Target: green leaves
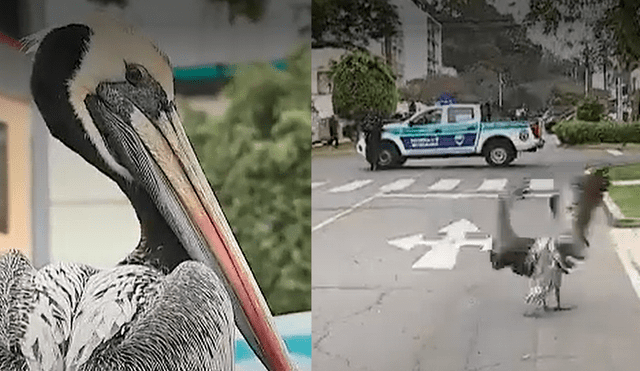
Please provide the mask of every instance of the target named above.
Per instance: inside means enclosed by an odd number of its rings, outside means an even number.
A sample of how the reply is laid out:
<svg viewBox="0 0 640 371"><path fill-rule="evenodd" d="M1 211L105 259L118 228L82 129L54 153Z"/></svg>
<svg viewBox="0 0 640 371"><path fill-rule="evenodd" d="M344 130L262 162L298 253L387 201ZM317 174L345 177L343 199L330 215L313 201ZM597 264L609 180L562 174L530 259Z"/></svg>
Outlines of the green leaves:
<svg viewBox="0 0 640 371"><path fill-rule="evenodd" d="M385 37L390 37L397 33L401 25L396 6L391 4L388 0L312 0L312 48L333 47L350 49L369 46L370 40L380 41Z"/></svg>
<svg viewBox="0 0 640 371"><path fill-rule="evenodd" d="M380 59L363 50L357 50L342 56L340 61L332 66L331 72L334 85L332 97L333 110L339 116L346 118L352 118L364 112L373 110L385 114L390 114L395 111L399 97L398 91L395 84L395 78L390 68Z"/></svg>
<svg viewBox="0 0 640 371"><path fill-rule="evenodd" d="M640 122L626 123L618 123L610 121L591 122L576 120L564 121L554 126L553 131L563 143L572 144L601 143L640 143Z"/></svg>
<svg viewBox="0 0 640 371"><path fill-rule="evenodd" d="M311 224L311 191L310 187L311 165L310 52L308 47L301 47L287 61L287 70L282 72L265 63L241 67L238 73L227 88L226 94L232 101L224 116L217 120L186 108L183 113L186 128L208 179L216 194L274 314L307 311L311 309Z"/></svg>
<svg viewBox="0 0 640 371"><path fill-rule="evenodd" d="M577 119L585 121L595 122L600 120L604 112L604 106L598 102L596 98L587 99L578 106L577 111Z"/></svg>

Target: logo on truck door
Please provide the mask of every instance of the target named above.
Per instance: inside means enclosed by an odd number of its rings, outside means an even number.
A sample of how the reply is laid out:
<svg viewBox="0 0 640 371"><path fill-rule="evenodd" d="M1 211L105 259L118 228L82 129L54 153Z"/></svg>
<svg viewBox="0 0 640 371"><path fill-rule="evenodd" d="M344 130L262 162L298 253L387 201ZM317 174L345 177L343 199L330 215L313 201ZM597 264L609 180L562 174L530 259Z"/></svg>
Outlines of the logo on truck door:
<svg viewBox="0 0 640 371"><path fill-rule="evenodd" d="M464 143L465 139L465 135L463 134L457 134L459 135L455 135L454 140L457 145L460 146Z"/></svg>
<svg viewBox="0 0 640 371"><path fill-rule="evenodd" d="M432 136L428 137L402 137L401 139L406 149L419 149L437 147L439 142L437 136Z"/></svg>

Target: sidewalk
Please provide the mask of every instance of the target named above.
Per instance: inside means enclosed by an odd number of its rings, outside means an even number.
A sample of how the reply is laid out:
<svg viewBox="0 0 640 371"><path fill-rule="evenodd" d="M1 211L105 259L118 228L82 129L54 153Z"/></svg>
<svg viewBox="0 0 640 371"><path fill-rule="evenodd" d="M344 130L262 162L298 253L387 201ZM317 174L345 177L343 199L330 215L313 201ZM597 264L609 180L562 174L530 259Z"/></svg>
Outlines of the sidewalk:
<svg viewBox="0 0 640 371"><path fill-rule="evenodd" d="M603 205L610 227L611 225L610 235L613 245L628 275L636 294L640 299L640 224L638 220L626 218L618 206L612 199L607 192L604 193ZM620 181L611 183L621 185L625 183L636 184L638 181Z"/></svg>

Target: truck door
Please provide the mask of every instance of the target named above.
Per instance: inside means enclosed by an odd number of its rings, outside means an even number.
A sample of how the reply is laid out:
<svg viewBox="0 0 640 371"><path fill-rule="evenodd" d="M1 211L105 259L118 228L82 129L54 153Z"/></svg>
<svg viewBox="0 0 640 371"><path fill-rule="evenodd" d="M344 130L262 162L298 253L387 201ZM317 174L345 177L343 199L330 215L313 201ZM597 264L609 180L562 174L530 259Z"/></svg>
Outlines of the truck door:
<svg viewBox="0 0 640 371"><path fill-rule="evenodd" d="M436 153L439 145L439 138L436 130L442 119L443 108L434 108L425 111L410 120L407 125L402 131L400 135L400 139L405 150L408 155L427 155Z"/></svg>
<svg viewBox="0 0 640 371"><path fill-rule="evenodd" d="M480 128L480 117L475 117L477 113L474 107L448 107L447 116L443 122L435 130L439 136L439 151L453 154L460 153L473 153L477 144Z"/></svg>

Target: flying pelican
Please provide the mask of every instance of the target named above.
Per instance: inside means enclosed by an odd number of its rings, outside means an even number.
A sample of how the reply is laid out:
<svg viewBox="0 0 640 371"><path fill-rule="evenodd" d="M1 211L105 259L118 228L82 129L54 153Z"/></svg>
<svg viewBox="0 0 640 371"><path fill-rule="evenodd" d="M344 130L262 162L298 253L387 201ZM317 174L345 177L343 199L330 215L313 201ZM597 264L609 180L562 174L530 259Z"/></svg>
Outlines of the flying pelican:
<svg viewBox="0 0 640 371"><path fill-rule="evenodd" d="M0 259L0 370L229 370L233 368L234 322L268 370L295 370L282 339L276 331L272 316L221 209L200 167L182 126L174 101L173 75L169 59L158 47L132 27L111 16L99 12L84 23L71 24L44 31L26 40L26 51L34 53L31 87L33 98L51 134L115 182L129 199L140 223L141 237L137 247L115 268L102 271L84 265L60 263L35 270L24 256L13 251Z"/></svg>
<svg viewBox="0 0 640 371"><path fill-rule="evenodd" d="M577 201L573 207L572 232L557 233L562 226L558 219L559 195L555 194L550 197L549 204L557 230L549 230L546 235L534 238L517 236L511 225L509 210L515 200L526 198L527 188L519 188L507 196L500 197L498 201L498 230L497 247L490 255L492 267L497 270L509 266L514 273L531 278L530 290L524 301L547 311L547 297L552 291L555 293L556 311L571 309L573 307L561 307L560 290L562 274L569 274L574 266L576 260L584 260L585 251L589 244L586 234L595 209L600 203L608 185L606 177L597 172L579 178L576 184ZM535 310L524 314L528 316L537 316L539 312Z"/></svg>

